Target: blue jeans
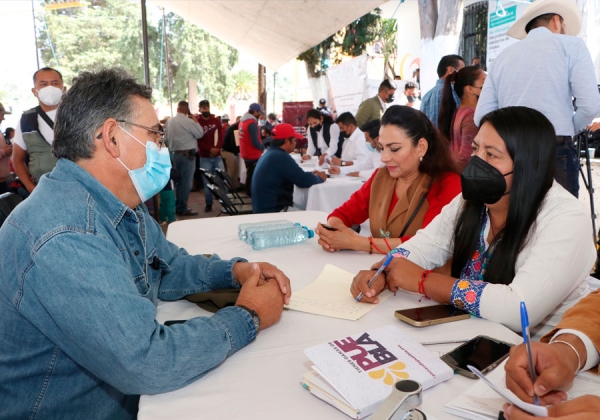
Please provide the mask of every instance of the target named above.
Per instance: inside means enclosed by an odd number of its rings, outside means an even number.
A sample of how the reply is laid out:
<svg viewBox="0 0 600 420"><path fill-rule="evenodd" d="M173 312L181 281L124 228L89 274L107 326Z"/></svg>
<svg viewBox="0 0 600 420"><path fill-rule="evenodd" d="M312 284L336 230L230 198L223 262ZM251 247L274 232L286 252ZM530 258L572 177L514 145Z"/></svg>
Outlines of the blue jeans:
<svg viewBox="0 0 600 420"><path fill-rule="evenodd" d="M556 166L555 180L574 196L578 198L579 184L579 158L573 145L571 140L564 140L564 137L559 137L560 140L557 143Z"/></svg>
<svg viewBox="0 0 600 420"><path fill-rule="evenodd" d="M176 212L179 213L185 212L188 208L188 199L192 186L195 168L195 155L192 155L191 160L188 154L178 153L173 153L173 165L180 175L180 180L175 184L176 204Z"/></svg>
<svg viewBox="0 0 600 420"><path fill-rule="evenodd" d="M215 169L219 168L224 170L224 167L222 159L220 156L212 158L200 157L200 168L202 168L215 173ZM204 182L204 188L206 203L206 205L212 205L213 201L213 195L208 187L207 182Z"/></svg>

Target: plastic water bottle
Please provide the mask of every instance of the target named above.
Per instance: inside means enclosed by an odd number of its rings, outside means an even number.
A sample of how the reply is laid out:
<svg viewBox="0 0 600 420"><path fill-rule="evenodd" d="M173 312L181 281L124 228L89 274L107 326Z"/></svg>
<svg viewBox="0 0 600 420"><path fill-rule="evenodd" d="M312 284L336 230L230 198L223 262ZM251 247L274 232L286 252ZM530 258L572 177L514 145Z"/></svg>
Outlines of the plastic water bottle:
<svg viewBox="0 0 600 420"><path fill-rule="evenodd" d="M283 227L288 226L290 227L294 225L293 223L287 220L276 220L274 221L270 221L250 223L243 223L238 226L238 236L240 240L246 240L247 234L247 229L251 228L255 230L260 230L260 228L266 228L270 226L274 226Z"/></svg>
<svg viewBox="0 0 600 420"><path fill-rule="evenodd" d="M299 244L310 238L314 237L314 232L305 226L293 226L286 228L273 230L259 231L251 234L251 243L254 250L258 250L275 247L281 247L291 245Z"/></svg>
<svg viewBox="0 0 600 420"><path fill-rule="evenodd" d="M300 223L295 224L291 223L283 223L265 226L253 227L248 227L246 230L246 236L244 240L247 244L252 244L252 236L254 233L268 231L279 230L296 226L300 226Z"/></svg>

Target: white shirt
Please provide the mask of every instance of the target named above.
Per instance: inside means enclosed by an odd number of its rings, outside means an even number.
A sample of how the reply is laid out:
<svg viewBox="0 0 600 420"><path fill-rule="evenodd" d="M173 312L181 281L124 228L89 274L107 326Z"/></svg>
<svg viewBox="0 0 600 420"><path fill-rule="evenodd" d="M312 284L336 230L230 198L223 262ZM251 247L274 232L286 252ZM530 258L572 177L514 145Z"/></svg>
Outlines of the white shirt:
<svg viewBox="0 0 600 420"><path fill-rule="evenodd" d="M577 336L582 341L585 346L587 357L585 365L581 369L580 371L585 371L590 369L596 366L600 363L600 355L598 351L595 347L592 341L588 336L584 334L579 331L570 329L561 329L553 336L550 342L552 342L556 340L560 340L559 336L563 334L572 334ZM584 355L578 355L581 357Z"/></svg>
<svg viewBox="0 0 600 420"><path fill-rule="evenodd" d="M590 291L587 278L596 258L595 247L592 240L592 229L590 217L583 205L555 181L546 196L528 239L515 264L515 277L510 285L489 284L483 289L479 308L482 318L501 323L516 332L521 332L520 302L525 301L528 309L532 335L538 339L558 323L566 310L573 306ZM464 201L460 193L426 228L419 230L415 236L400 246L410 252L408 259L426 269L442 266L452 256L454 227ZM487 238L489 227L489 219L483 236Z"/></svg>
<svg viewBox="0 0 600 420"><path fill-rule="evenodd" d="M54 133L52 128L37 114L38 127L41 134L48 143L52 145L54 138ZM15 129L15 134L12 140L13 144L16 144L24 150L28 150L23 138L23 135L21 129L21 125L20 120ZM46 112L52 121L55 121L57 109Z"/></svg>
<svg viewBox="0 0 600 420"><path fill-rule="evenodd" d="M488 113L496 109L511 106L525 106L541 111L552 123L558 136L572 136L591 123L593 118L600 113L600 100L594 66L590 53L582 39L573 36L554 34L543 26L530 31L526 38L506 48L493 63L485 82L479 99L474 118L475 124L479 126L481 119ZM576 98L578 110L574 112L572 97Z"/></svg>
<svg viewBox="0 0 600 420"><path fill-rule="evenodd" d="M404 106L408 106L409 101L408 100L407 96L403 93L401 93L397 98L394 103L400 105ZM415 100L412 105L412 108L416 110L420 110L421 101L417 98L415 98Z"/></svg>
<svg viewBox="0 0 600 420"><path fill-rule="evenodd" d="M330 157L334 156L337 151L340 132L339 126L335 123L331 124L329 129L330 137L330 142L328 147L323 136L323 132L324 128L321 128L321 130L317 131L317 145L322 154L326 154ZM309 130L307 134L308 143L307 152L308 156L314 156L316 153L316 149L313 142L312 137Z"/></svg>
<svg viewBox="0 0 600 420"><path fill-rule="evenodd" d="M340 167L340 174L345 175L355 172L359 172L359 176L363 179L368 179L371 177L375 170L384 166L385 166L381 161L381 153L376 150L374 151L369 151L367 147L368 155L364 160L359 162L355 165Z"/></svg>
<svg viewBox="0 0 600 420"><path fill-rule="evenodd" d="M341 160L344 161L352 161L354 165L366 159L369 152L366 146L366 140L363 132L358 128L356 128L350 137L346 138L343 143L342 147Z"/></svg>

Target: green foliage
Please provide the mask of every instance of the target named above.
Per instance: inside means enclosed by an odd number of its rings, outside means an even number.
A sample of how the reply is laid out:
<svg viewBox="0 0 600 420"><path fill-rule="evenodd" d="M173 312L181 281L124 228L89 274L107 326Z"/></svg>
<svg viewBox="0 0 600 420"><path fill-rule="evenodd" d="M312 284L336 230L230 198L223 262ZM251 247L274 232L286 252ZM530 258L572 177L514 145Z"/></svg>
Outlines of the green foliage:
<svg viewBox="0 0 600 420"><path fill-rule="evenodd" d="M398 25L396 19L382 19L383 28L381 34L382 52L384 56L384 62L387 70L388 68L392 73L391 78L395 77L395 66L397 55L397 37Z"/></svg>
<svg viewBox="0 0 600 420"><path fill-rule="evenodd" d="M240 70L233 75L234 83L233 98L237 100L250 100L256 96L257 88L257 78L256 74L247 70Z"/></svg>
<svg viewBox="0 0 600 420"><path fill-rule="evenodd" d="M38 43L44 62L49 66L54 66L61 71L67 84L80 72L97 70L103 67L121 66L140 80L144 80L141 11L139 2L116 0L88 0L92 5L85 7L45 11L40 17ZM188 80L197 81L199 97L206 98L219 107L224 106L234 87L231 70L238 60L237 51L210 35L193 24L186 22L181 18L171 13L166 16L166 30L169 48L167 56L171 72L174 102L186 98L188 91ZM168 97L168 91L165 62L160 73L163 23L161 18L152 23L148 6L148 32L150 83L155 89L154 98L158 100ZM159 78L162 78L162 92L158 91Z"/></svg>
<svg viewBox="0 0 600 420"><path fill-rule="evenodd" d="M316 46L300 54L297 59L306 62L309 69L313 69L315 74L309 74L309 76L317 77L321 74L331 65L339 64L344 56L349 56L354 57L362 55L367 47L369 45L378 39L382 28L382 21L379 8L367 14L343 28L335 34L329 37Z"/></svg>

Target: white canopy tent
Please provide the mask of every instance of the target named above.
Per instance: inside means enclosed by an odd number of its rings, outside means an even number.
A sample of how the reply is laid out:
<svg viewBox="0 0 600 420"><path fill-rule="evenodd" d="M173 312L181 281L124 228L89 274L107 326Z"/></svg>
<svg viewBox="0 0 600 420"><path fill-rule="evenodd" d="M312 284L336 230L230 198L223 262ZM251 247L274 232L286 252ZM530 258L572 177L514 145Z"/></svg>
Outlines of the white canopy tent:
<svg viewBox="0 0 600 420"><path fill-rule="evenodd" d="M266 67L275 70L304 51L318 44L351 22L387 2L387 0L209 0L202 1L191 0L148 0L176 14L193 23L237 49L245 51Z"/></svg>

